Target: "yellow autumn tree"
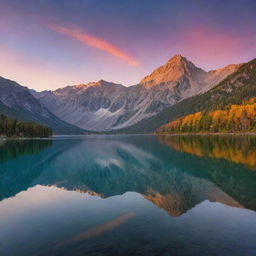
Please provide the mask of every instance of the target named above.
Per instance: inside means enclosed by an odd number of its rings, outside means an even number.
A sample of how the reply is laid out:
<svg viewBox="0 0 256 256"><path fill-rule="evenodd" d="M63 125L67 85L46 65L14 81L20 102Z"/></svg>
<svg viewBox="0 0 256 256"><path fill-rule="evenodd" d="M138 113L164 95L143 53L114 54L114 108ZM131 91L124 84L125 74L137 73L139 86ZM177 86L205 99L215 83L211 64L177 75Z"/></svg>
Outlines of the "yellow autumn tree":
<svg viewBox="0 0 256 256"><path fill-rule="evenodd" d="M204 113L202 112L198 112L181 117L159 128L156 132L165 133L179 133L202 132L241 132L256 131L256 98L251 98L250 100L246 101L239 105L233 105L229 106L224 110L216 110L209 112Z"/></svg>

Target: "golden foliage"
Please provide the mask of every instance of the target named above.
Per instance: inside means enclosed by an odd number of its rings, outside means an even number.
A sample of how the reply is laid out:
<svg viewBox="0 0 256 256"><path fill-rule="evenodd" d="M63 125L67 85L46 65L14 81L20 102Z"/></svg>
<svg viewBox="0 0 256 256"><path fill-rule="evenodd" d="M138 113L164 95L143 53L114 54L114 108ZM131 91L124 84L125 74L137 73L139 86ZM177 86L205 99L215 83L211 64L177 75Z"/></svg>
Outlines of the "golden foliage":
<svg viewBox="0 0 256 256"><path fill-rule="evenodd" d="M232 105L228 106L225 110L217 110L210 112L205 113L201 112L197 112L177 119L159 128L157 132L164 133L204 132L241 132L256 131L256 98L252 98L249 100L244 102L240 105Z"/></svg>

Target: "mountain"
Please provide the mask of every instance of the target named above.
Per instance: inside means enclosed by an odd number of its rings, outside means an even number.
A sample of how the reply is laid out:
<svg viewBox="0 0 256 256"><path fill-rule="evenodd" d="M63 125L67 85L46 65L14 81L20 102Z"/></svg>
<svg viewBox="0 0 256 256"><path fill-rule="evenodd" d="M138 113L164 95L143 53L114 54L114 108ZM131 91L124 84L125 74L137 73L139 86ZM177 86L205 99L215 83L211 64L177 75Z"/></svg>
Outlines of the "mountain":
<svg viewBox="0 0 256 256"><path fill-rule="evenodd" d="M53 91L33 92L33 94L41 103L44 106L61 119L72 124L88 130L102 131L119 129L133 125L146 118L150 118L165 109L184 99L201 92L206 89L211 88L237 69L238 65L231 65L218 70L207 72L197 67L191 62L181 55L176 55L164 65L156 69L152 73L141 80L139 84L129 87L101 80L97 82L70 86Z"/></svg>
<svg viewBox="0 0 256 256"><path fill-rule="evenodd" d="M125 97L127 88L121 85L100 80L100 81L87 84L82 84L74 86L70 86L54 91L44 91L40 93L34 92L32 93L40 102L57 116L62 119L77 126L92 130L100 130L109 129L111 124L115 123L122 112L125 104Z"/></svg>
<svg viewBox="0 0 256 256"><path fill-rule="evenodd" d="M176 119L179 117L183 116L200 111L210 111L219 109L223 109L225 107L230 104L241 104L243 101L256 96L256 59L255 59L247 63L238 66L235 71L228 76L222 81L207 92L204 92L181 101L174 105L162 111L158 114L152 117L143 120L132 126L115 131L121 133L141 133L139 132L149 133L153 132L158 128L163 125Z"/></svg>
<svg viewBox="0 0 256 256"><path fill-rule="evenodd" d="M37 100L30 92L28 88L24 87L13 81L0 77L0 113L8 116L14 118L21 120L35 122L51 127L55 133L74 134L81 133L84 131L79 128L65 122L60 119L54 115Z"/></svg>
<svg viewBox="0 0 256 256"><path fill-rule="evenodd" d="M170 59L167 63L162 66L161 66L156 69L149 75L143 78L140 82L143 86L150 87L157 86L157 85L169 83L170 84L174 82L173 86L174 84L175 86L175 82L180 80L184 77L187 77L192 83L196 81L197 82L199 83L203 81L205 77L207 72L197 67L191 62L189 61L184 57L180 55L176 55Z"/></svg>
<svg viewBox="0 0 256 256"><path fill-rule="evenodd" d="M178 97L181 92L186 91L186 94L191 94L194 90L198 91L198 87L203 86L205 80L207 76L207 72L197 67L191 62L184 57L180 55L176 55L169 60L166 64L160 67L155 70L149 75L142 79L140 82L141 85L147 88L159 87L172 88Z"/></svg>
<svg viewBox="0 0 256 256"><path fill-rule="evenodd" d="M204 87L201 92L205 92L209 90L222 81L228 76L230 75L239 69L243 64L231 64L216 70L209 71L207 77L207 82L206 82Z"/></svg>

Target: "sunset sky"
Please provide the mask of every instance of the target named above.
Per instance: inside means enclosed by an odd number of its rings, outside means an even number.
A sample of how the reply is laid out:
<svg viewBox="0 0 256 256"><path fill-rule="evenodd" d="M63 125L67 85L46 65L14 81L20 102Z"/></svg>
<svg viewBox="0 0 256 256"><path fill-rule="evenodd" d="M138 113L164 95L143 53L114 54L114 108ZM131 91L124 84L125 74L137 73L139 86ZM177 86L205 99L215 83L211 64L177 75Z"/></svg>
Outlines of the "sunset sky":
<svg viewBox="0 0 256 256"><path fill-rule="evenodd" d="M207 1L201 0L68 0L0 0L0 76L14 80L25 86L39 90L54 89L68 85L85 83L102 79L127 85L135 84L154 69L163 64L175 54L181 54L199 66L207 70L218 68L231 63L240 63L256 58L256 0L211 0Z"/></svg>

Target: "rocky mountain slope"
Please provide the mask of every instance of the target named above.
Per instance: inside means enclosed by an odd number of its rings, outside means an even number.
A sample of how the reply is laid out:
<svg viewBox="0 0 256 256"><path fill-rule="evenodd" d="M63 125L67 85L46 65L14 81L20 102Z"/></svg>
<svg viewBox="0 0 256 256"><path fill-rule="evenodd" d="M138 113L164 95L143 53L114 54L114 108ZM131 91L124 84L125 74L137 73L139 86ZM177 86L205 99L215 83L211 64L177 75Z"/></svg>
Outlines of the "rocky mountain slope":
<svg viewBox="0 0 256 256"><path fill-rule="evenodd" d="M256 59L239 66L237 70L217 85L208 91L186 99L162 111L158 114L152 117L145 119L130 127L122 129L117 132L124 133L135 133L142 132L148 133L153 132L159 127L182 116L199 111L209 111L223 108L229 104L240 104L243 100L251 98L256 96Z"/></svg>
<svg viewBox="0 0 256 256"><path fill-rule="evenodd" d="M46 107L52 111L56 115L67 122L74 124L80 127L85 127L91 130L104 130L104 128L110 128L110 125L116 122L125 103L125 97L127 88L121 85L115 84L100 80L101 81L87 84L82 84L75 86L70 86L54 91L46 91L39 93L33 92L34 96Z"/></svg>
<svg viewBox="0 0 256 256"><path fill-rule="evenodd" d="M24 87L13 81L0 77L0 113L6 115L10 117L20 119L18 120L30 121L40 123L48 126L52 128L55 133L66 133L64 134L72 133L81 133L84 131L79 128L65 122L60 119L54 115L35 98L26 87Z"/></svg>
<svg viewBox="0 0 256 256"><path fill-rule="evenodd" d="M230 65L219 70L207 72L197 67L181 55L177 55L172 58L164 65L158 68L149 75L142 79L139 84L129 87L104 81L102 80L93 83L70 86L54 91L33 92L34 96L48 109L55 115L67 122L87 130L104 131L108 130L119 129L133 125L146 118L150 118L165 109L184 99L211 88L237 69L239 65Z"/></svg>

